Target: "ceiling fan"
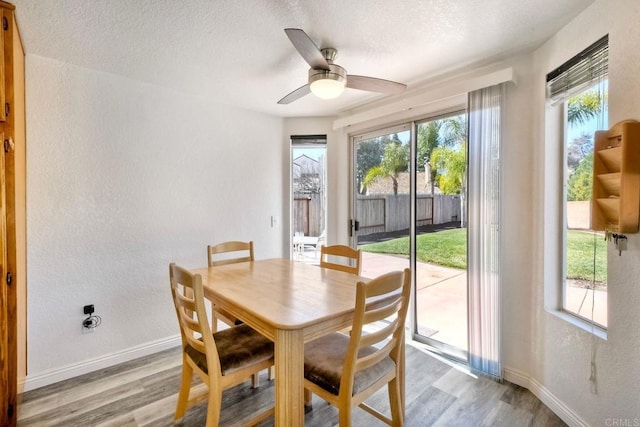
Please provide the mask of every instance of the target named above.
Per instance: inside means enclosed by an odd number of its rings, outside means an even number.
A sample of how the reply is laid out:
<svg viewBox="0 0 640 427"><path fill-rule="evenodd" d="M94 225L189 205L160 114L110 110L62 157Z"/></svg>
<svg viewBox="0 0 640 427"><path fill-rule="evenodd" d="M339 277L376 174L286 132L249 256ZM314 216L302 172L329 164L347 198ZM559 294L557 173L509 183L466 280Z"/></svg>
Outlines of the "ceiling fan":
<svg viewBox="0 0 640 427"><path fill-rule="evenodd" d="M337 54L337 50L333 48L325 48L319 49L303 30L294 28L286 28L285 32L296 49L307 63L311 66L308 73L308 83L290 93L278 101L278 104L288 104L312 92L321 99L330 99L335 98L341 94L345 87L388 94L398 94L406 90L406 85L398 82L371 77L355 75L348 75L345 69L333 62Z"/></svg>

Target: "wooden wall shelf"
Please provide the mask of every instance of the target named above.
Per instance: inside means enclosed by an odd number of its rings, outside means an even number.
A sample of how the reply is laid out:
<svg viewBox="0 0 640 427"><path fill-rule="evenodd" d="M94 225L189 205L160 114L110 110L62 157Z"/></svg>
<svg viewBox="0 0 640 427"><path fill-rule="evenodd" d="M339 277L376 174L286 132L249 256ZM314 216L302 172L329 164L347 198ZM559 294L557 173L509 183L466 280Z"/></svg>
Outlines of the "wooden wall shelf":
<svg viewBox="0 0 640 427"><path fill-rule="evenodd" d="M595 136L593 171L592 215L592 230L609 230L628 234L638 232L640 213L640 122L633 120L626 120L616 124L607 131L596 131Z"/></svg>

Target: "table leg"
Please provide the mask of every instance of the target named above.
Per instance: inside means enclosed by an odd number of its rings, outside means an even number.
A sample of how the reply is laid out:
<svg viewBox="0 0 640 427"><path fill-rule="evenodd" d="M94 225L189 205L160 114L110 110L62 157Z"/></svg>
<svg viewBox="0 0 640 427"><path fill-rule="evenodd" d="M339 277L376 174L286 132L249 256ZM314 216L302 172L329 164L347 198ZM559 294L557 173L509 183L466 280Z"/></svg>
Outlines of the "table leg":
<svg viewBox="0 0 640 427"><path fill-rule="evenodd" d="M304 370L304 350L303 335L301 330L276 330L275 339L275 425L279 427L296 427L304 425L304 399L303 394L304 384L303 380Z"/></svg>

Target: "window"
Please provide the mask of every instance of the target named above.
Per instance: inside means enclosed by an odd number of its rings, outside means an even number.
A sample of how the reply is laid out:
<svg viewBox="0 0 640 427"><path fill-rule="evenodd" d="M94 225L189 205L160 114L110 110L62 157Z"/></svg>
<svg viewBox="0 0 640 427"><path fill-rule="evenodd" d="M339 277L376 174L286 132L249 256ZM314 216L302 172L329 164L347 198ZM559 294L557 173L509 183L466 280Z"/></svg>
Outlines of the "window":
<svg viewBox="0 0 640 427"><path fill-rule="evenodd" d="M562 194L563 223L562 230L562 310L603 328L607 328L607 249L603 234L591 231L591 219L590 215L593 165L594 131L608 129L607 115L608 63L608 36L605 36L547 76L547 95L551 104L563 109L564 139L562 185L558 187Z"/></svg>
<svg viewBox="0 0 640 427"><path fill-rule="evenodd" d="M303 136L291 135L291 228L293 232L291 243L291 258L310 263L319 263L319 252L317 248L324 238L326 225L327 171L326 158L326 135L307 135Z"/></svg>

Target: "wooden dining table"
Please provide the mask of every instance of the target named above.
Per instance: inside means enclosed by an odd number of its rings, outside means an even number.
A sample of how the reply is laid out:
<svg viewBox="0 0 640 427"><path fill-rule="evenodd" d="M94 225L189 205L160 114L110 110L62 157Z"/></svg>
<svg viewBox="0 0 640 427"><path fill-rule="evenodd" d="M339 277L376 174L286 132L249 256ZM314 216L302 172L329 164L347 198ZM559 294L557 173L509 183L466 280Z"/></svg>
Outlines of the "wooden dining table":
<svg viewBox="0 0 640 427"><path fill-rule="evenodd" d="M356 283L369 279L344 272L319 267L288 259L267 259L192 270L191 272L202 276L205 296L220 307L244 322L274 342L275 362L275 426L304 426L304 343L352 325L355 305ZM401 388L404 396L404 366L401 365Z"/></svg>

